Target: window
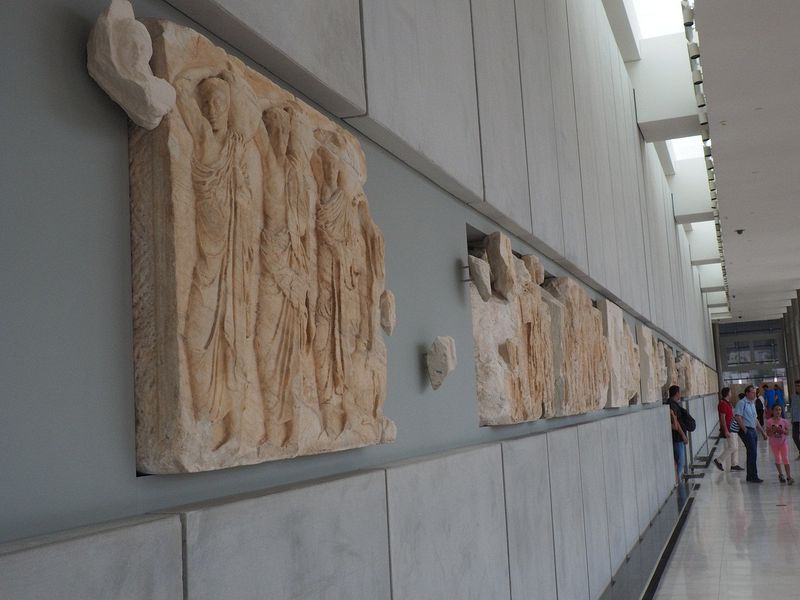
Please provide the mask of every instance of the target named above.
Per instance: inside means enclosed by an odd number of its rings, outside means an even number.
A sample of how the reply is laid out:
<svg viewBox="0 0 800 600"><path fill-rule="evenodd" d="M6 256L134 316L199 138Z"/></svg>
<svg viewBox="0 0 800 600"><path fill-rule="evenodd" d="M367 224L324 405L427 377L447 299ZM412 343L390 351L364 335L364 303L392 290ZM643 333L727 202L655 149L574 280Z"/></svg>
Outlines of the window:
<svg viewBox="0 0 800 600"><path fill-rule="evenodd" d="M727 349L727 365L731 366L747 364L751 362L750 342L732 342Z"/></svg>
<svg viewBox="0 0 800 600"><path fill-rule="evenodd" d="M753 343L753 363L768 363L777 362L778 356L776 345L774 340L760 340Z"/></svg>

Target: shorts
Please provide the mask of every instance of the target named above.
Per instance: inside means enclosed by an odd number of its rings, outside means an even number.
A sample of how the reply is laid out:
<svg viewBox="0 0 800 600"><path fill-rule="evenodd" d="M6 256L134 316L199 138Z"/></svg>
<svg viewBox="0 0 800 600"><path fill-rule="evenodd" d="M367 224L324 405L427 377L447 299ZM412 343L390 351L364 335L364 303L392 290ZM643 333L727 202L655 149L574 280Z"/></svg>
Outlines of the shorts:
<svg viewBox="0 0 800 600"><path fill-rule="evenodd" d="M772 451L776 465L789 464L789 454L788 441L784 439L780 441L774 442L770 438L769 443L770 450Z"/></svg>

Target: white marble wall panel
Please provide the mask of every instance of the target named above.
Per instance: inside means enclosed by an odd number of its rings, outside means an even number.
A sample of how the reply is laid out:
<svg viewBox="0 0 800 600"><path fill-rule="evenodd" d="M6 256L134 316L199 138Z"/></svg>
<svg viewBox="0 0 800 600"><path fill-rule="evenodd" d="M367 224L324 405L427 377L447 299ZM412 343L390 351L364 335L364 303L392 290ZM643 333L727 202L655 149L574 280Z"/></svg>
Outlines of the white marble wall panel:
<svg viewBox="0 0 800 600"><path fill-rule="evenodd" d="M187 597L195 600L229 598L240 600L268 598L337 600L343 598L365 600L389 599L391 595L389 566L385 476L382 470L259 496L250 496L182 509L185 531L185 560Z"/></svg>
<svg viewBox="0 0 800 600"><path fill-rule="evenodd" d="M465 202L478 203L483 201L483 189L472 29L469 1L463 0L363 0L362 5L368 110L367 115L348 120L352 125Z"/></svg>
<svg viewBox="0 0 800 600"><path fill-rule="evenodd" d="M586 527L586 548L590 598L595 599L599 597L610 582L612 573L611 568L609 541L609 530L605 481L603 447L603 422L596 421L578 427L578 436L583 510Z"/></svg>
<svg viewBox="0 0 800 600"><path fill-rule="evenodd" d="M525 115L524 123L527 149L533 234L562 255L564 251L564 236L559 181L558 160L559 156L557 146L547 25L546 0L527 0L516 3L517 23L519 35L519 57L521 70L522 92Z"/></svg>
<svg viewBox="0 0 800 600"><path fill-rule="evenodd" d="M618 424L624 420L619 417L601 420L602 426L603 456L603 469L604 473L609 545L611 572L615 573L624 562L627 552L623 490L621 455L621 442L618 431Z"/></svg>
<svg viewBox="0 0 800 600"><path fill-rule="evenodd" d="M650 521L649 506L649 491L647 481L647 470L648 466L646 456L643 451L645 441L645 437L641 421L641 412L632 413L630 420L631 433L634 447L633 461L633 465L635 477L636 495L636 500L638 520L638 532L641 533L646 528Z"/></svg>
<svg viewBox="0 0 800 600"><path fill-rule="evenodd" d="M323 107L340 117L364 114L367 108L365 91L360 11L358 0L294 0L290 2L261 2L257 0L168 0L171 4L224 40L233 44L241 51Z"/></svg>
<svg viewBox="0 0 800 600"><path fill-rule="evenodd" d="M423 598L489 598L501 600L510 598L505 512L503 490L501 446L497 444L388 468L386 472L387 478L392 590L394 600L417 600Z"/></svg>
<svg viewBox="0 0 800 600"><path fill-rule="evenodd" d="M649 303L642 212L642 199L639 192L639 183L640 175L635 155L638 149L638 130L635 117L632 113L633 93L626 69L621 57L617 53L614 57L618 128L620 143L620 160L622 165L623 203L621 236L624 241L625 266L621 267L621 285L630 285L624 298L636 311L645 316L649 314Z"/></svg>
<svg viewBox="0 0 800 600"><path fill-rule="evenodd" d="M11 600L42 600L46 599L73 600L116 598L146 598L156 600L179 600L183 599L181 548L181 526L178 516L157 516L109 523L0 546L0 598Z"/></svg>
<svg viewBox="0 0 800 600"><path fill-rule="evenodd" d="M573 82L572 59L570 53L570 37L567 21L567 0L544 0L547 21L548 49L553 97L556 138L556 147L564 243L564 257L584 272L588 274L588 261L586 232L581 181L581 166L579 153Z"/></svg>
<svg viewBox="0 0 800 600"><path fill-rule="evenodd" d="M702 400L698 399L688 403L690 413L695 420L696 424L696 429L688 434L691 440L691 446L690 444L691 453L688 452L689 448L687 448L687 464L690 465L694 462L694 457L705 452L701 449L707 438L705 419L705 412Z"/></svg>
<svg viewBox="0 0 800 600"><path fill-rule="evenodd" d="M600 111L600 116L597 126L597 131L600 136L598 173L600 184L600 198L604 251L605 256L608 261L605 267L605 280L600 282L610 291L621 298L621 267L617 241L620 234L616 207L620 200L622 175L619 171L618 158L618 148L614 135L616 128L614 101L614 93L611 69L611 48L617 49L601 0L591 1L594 18L594 34L599 80L600 95L595 97L594 101Z"/></svg>
<svg viewBox="0 0 800 600"><path fill-rule="evenodd" d="M644 442L646 450L647 462L647 476L649 503L649 512L648 521L652 520L658 510L659 502L659 496L656 466L657 462L657 455L659 448L654 442L655 437L652 432L657 431L659 418L658 411L651 409L643 412L642 422Z"/></svg>
<svg viewBox="0 0 800 600"><path fill-rule="evenodd" d="M654 323L659 323L656 309L658 300L655 272L655 243L651 236L650 197L648 192L649 188L649 183L645 176L645 146L637 127L628 136L634 140L634 159L636 163L637 187L641 214L643 237L645 274L647 282L647 303L646 310L643 314ZM626 104L628 115L635 121L635 111L632 98Z"/></svg>
<svg viewBox="0 0 800 600"><path fill-rule="evenodd" d="M528 183L528 166L526 156L525 130L520 126L523 122L523 99L520 80L520 52L517 41L517 26L514 0L471 0L480 127L485 202L516 223L518 227L526 231L531 231L531 207Z"/></svg>
<svg viewBox="0 0 800 600"><path fill-rule="evenodd" d="M680 275L680 259L678 254L677 235L677 229L682 226L675 223L672 209L671 196L666 188L663 193L663 202L664 220L666 227L667 250L669 267L669 275L668 284L669 294L667 299L671 309L667 314L665 329L681 342L679 319L684 320L683 284Z"/></svg>
<svg viewBox="0 0 800 600"><path fill-rule="evenodd" d="M589 598L589 585L586 538L585 534L583 504L580 477L576 477L575 466L579 464L578 439L576 427L547 432L548 452L551 490L555 553L558 597L576 600L584 600Z"/></svg>
<svg viewBox="0 0 800 600"><path fill-rule="evenodd" d="M718 405L719 401L716 395L710 395L706 397L707 432L709 437L718 433L719 425L719 420Z"/></svg>
<svg viewBox="0 0 800 600"><path fill-rule="evenodd" d="M609 159L611 166L614 211L613 216L616 227L615 239L620 273L619 295L630 306L636 308L638 291L632 246L633 233L630 226L631 220L628 191L628 182L636 173L626 169L625 158L625 140L623 134L624 123L621 112L624 101L622 94L622 74L619 67L621 59L613 35L607 41L609 48L609 74L607 84L609 91L607 124L608 128Z"/></svg>
<svg viewBox="0 0 800 600"><path fill-rule="evenodd" d="M665 425L664 420L666 416L663 405L653 410L659 415L653 432L654 442L658 449L656 453L655 471L657 475L659 508L668 494L668 490L666 477L667 473L665 465L664 455L669 451L670 446L665 434Z"/></svg>
<svg viewBox="0 0 800 600"><path fill-rule="evenodd" d="M620 444L620 465L622 484L623 507L625 528L626 552L630 551L638 540L640 532L636 491L636 480L637 474L635 470L634 457L636 451L631 424L634 412L619 417L618 424L618 432Z"/></svg>
<svg viewBox="0 0 800 600"><path fill-rule="evenodd" d="M662 442L658 445L662 449L659 456L662 476L662 500L667 497L675 485L674 461L672 454L672 447L671 424L668 406L664 405L658 409L660 415L660 432Z"/></svg>
<svg viewBox="0 0 800 600"><path fill-rule="evenodd" d="M658 326L670 332L674 330L673 294L668 239L669 224L667 220L667 187L657 154L651 143L644 146L644 178L646 193L648 234L652 260L648 270L648 275L654 279L654 289L651 298L653 305L653 322Z"/></svg>
<svg viewBox="0 0 800 600"><path fill-rule="evenodd" d="M598 174L599 150L596 146L603 139L595 129L598 112L596 98L600 97L596 59L596 52L592 44L594 24L592 17L594 13L591 7L592 0L566 0L570 49L571 53L575 107L580 163L580 169L589 273L595 280L602 282L606 281L605 270L608 260L613 261L615 257L605 258L604 248Z"/></svg>
<svg viewBox="0 0 800 600"><path fill-rule="evenodd" d="M507 513L511 593L514 600L556 597L556 575L553 536L553 521L550 492L548 451L546 435L536 435L517 440L502 443L506 509Z"/></svg>

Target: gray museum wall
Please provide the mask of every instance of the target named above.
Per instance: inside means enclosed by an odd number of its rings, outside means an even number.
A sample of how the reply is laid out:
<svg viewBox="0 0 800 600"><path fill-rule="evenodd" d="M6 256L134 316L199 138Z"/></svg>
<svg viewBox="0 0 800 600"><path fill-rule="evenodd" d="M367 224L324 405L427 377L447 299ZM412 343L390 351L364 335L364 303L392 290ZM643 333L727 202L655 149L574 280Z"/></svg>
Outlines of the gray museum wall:
<svg viewBox="0 0 800 600"><path fill-rule="evenodd" d="M399 427L395 444L200 474L137 477L135 469L127 137L126 115L90 80L85 67L85 44L91 24L108 3L104 0L42 0L32 3L15 0L0 5L3 49L1 60L5 92L0 99L6 145L0 165L0 311L0 388L2 392L0 427L0 542L166 509L170 507L385 465L396 461L583 423L638 408L496 428L479 428L472 350L472 329L465 275L467 226L489 233L499 226L360 134L370 171L366 191L375 220L385 233L387 283L397 297L398 329L388 340L388 397L384 411ZM672 304L669 235L678 236L665 194L647 194L647 215L664 234L657 260L652 241L645 236L648 273L663 274L664 284L643 294L642 279L634 286L651 307L665 305L679 324L685 317L682 307ZM436 335L454 336L460 364L438 393L429 389L421 356ZM134 4L138 17L161 17L195 27L228 50L236 52L161 0L139 0ZM552 275L568 275L563 267L545 258L545 267ZM532 253L533 247L513 237L515 250ZM690 331L700 340L704 330L691 325ZM637 162L650 155L643 144ZM657 441L643 440L655 452ZM617 269L613 256L605 262Z"/></svg>

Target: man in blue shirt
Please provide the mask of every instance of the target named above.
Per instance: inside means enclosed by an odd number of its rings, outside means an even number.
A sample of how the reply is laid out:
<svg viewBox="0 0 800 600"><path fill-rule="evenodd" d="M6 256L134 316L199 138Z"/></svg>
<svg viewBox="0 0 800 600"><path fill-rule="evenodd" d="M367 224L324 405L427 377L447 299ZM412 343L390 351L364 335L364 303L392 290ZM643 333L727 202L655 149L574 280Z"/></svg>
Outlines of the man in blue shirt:
<svg viewBox="0 0 800 600"><path fill-rule="evenodd" d="M799 453L800 452L800 379L794 381L794 392L791 397L791 406L790 404L792 427L792 436ZM800 459L800 454L798 454L796 461Z"/></svg>
<svg viewBox="0 0 800 600"><path fill-rule="evenodd" d="M735 410L735 417L740 426L741 431L745 433L743 436L746 449L747 458L746 467L746 479L749 482L760 483L764 481L758 477L757 468L757 445L758 441L757 432L761 434L764 440L768 438L757 418L757 414L755 404L756 388L750 384L745 390L745 397L738 401Z"/></svg>
<svg viewBox="0 0 800 600"><path fill-rule="evenodd" d="M772 409L776 404L781 406L782 410L782 415L786 417L786 412L785 401L783 391L776 383L772 389L768 389L765 394L765 416L769 419L772 415Z"/></svg>

